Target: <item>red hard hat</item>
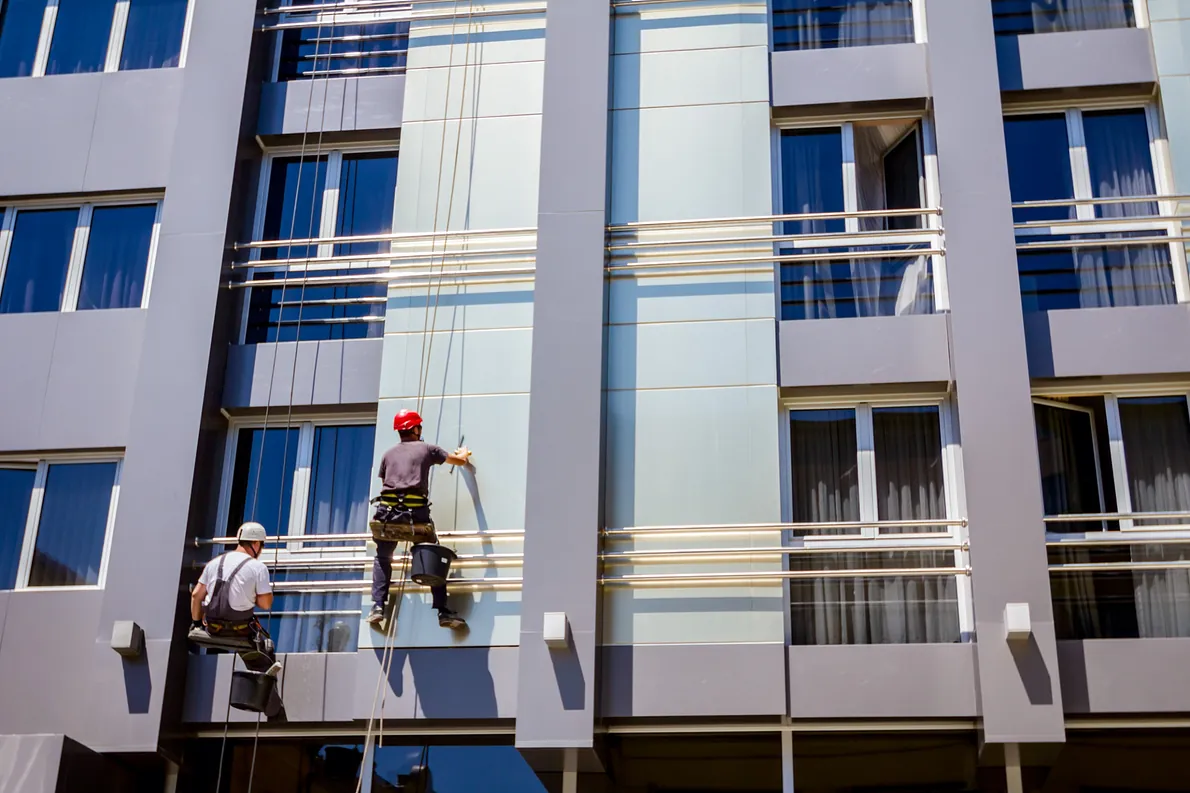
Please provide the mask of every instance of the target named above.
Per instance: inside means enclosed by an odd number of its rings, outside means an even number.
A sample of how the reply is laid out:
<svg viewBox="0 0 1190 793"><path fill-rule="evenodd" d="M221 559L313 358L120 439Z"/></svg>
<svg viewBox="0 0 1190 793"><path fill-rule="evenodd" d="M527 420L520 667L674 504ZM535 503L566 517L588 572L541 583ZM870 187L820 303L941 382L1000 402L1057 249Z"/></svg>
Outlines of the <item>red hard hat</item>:
<svg viewBox="0 0 1190 793"><path fill-rule="evenodd" d="M414 411L406 409L399 410L394 418L394 430L399 431L406 431L414 429L422 424L422 419L418 413Z"/></svg>

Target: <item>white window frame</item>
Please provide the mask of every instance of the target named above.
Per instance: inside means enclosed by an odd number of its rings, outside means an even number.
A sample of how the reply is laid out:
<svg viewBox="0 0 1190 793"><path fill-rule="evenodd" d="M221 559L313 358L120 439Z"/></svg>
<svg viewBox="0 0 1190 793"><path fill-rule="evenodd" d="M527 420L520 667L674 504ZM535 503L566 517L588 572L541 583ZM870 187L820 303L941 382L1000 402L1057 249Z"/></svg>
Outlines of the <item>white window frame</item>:
<svg viewBox="0 0 1190 793"><path fill-rule="evenodd" d="M270 421L266 427L264 420L256 417L233 417L229 422L225 444L224 459L220 488L216 536L229 529L230 503L234 481L238 441L241 430L273 430L298 429L296 456L291 488L289 521L282 532L281 527L266 527L267 533L287 536L299 541L289 543L275 552L283 559L291 552L304 550L300 539L305 533L306 518L308 513L315 429L326 427L357 426L376 427L377 415L373 412L338 414L331 416L295 416L288 424L280 420ZM323 545L314 545L306 551L323 554L345 551L337 548L330 551ZM368 527L360 527L360 532L365 532ZM274 556L274 550L269 550L269 555Z"/></svg>
<svg viewBox="0 0 1190 793"><path fill-rule="evenodd" d="M956 410L950 395L928 394L884 396L858 396L852 399L792 398L783 400L781 412L782 498L783 521L793 521L791 412L809 410L851 410L855 413L860 521L878 521L879 512L875 460L873 410L894 407L934 407L938 409L945 510L942 520L960 520L966 513L962 452ZM866 526L860 535L845 537L834 535L810 535L799 538L817 547L835 548L840 552L877 545L893 550L906 545L921 546L922 539L936 539L940 544L961 546L954 554L954 567L964 569L969 568L968 527L955 525L930 534L879 534L878 527ZM975 628L971 579L967 574L956 575L960 635L965 642L974 636Z"/></svg>
<svg viewBox="0 0 1190 793"><path fill-rule="evenodd" d="M1172 173L1172 165L1160 107L1155 101L1147 100L1113 100L1085 103L1073 108L1067 104L1042 104L1019 108L1006 108L1005 119L1061 113L1065 114L1074 200L1090 200L1095 198L1085 140L1084 114L1088 112L1120 110L1142 110L1145 114L1154 179L1155 195L1153 200L1163 214L1177 215L1176 202L1160 199L1175 194ZM1138 231L1163 231L1173 239L1183 234L1179 221L1140 218L1134 223L1095 224L1095 205L1081 204L1075 207L1076 219L1085 223L1075 230L1071 228L1038 226L1032 229L1015 229L1017 237ZM1177 303L1190 303L1190 278L1184 243L1172 242L1168 245Z"/></svg>
<svg viewBox="0 0 1190 793"><path fill-rule="evenodd" d="M327 157L326 174L322 195L322 207L317 235L321 238L334 237L338 217L339 187L343 157L347 155L375 153L390 153L397 156L399 173L399 147L395 141L352 144L337 144L335 148L312 152L299 146L277 147L268 149L261 161L256 202L253 220L252 237L253 241L263 241L264 226L268 204L273 160L297 156L305 156L304 166L313 166L317 157ZM355 261L345 260L325 263L311 263L298 266L254 267L256 272L298 272L302 274L329 271L372 268L383 266L376 260ZM246 288L242 300L238 344L245 344L249 321L251 288ZM317 257L329 257L333 255L334 243L325 243L318 246ZM249 262L261 262L261 250L253 248L250 252ZM392 228L396 227L397 208L394 195Z"/></svg>
<svg viewBox="0 0 1190 793"><path fill-rule="evenodd" d="M283 13L276 16L277 23L299 28L312 27L322 27L326 29L332 26L410 21L410 11L369 11L365 8L355 10L317 11L301 13ZM283 29L274 31L271 56L270 82L279 82L279 74L284 33ZM284 0L279 6L310 5L306 0ZM356 5L360 0L338 0L342 5ZM402 69L385 73L397 74L404 73ZM334 77L347 77L351 74L333 74Z"/></svg>
<svg viewBox="0 0 1190 793"><path fill-rule="evenodd" d="M854 129L856 121L914 121L915 125L904 136L917 132L919 143L919 190L923 210L938 210L941 205L937 146L933 121L928 115L900 114L877 114L870 116L852 116L845 119L823 119L808 123L798 120L779 121L776 126L773 149L776 166L773 181L773 205L781 207L783 167L780 157L782 132L816 129L840 129L842 145L842 180L845 212L859 212ZM942 249L942 217L935 212L923 215L922 229L889 232L864 238L866 246L924 243ZM930 256L934 295L934 314L948 313L950 309L948 282L945 255ZM845 220L845 231L836 239L816 238L799 245L797 235L790 235L778 245L785 247L844 247L848 245L847 235L860 231L858 218L849 218ZM777 317L780 317L780 291L778 283L776 302ZM776 268L775 279L780 280L780 268ZM892 251L889 258L895 258L897 251Z"/></svg>
<svg viewBox="0 0 1190 793"><path fill-rule="evenodd" d="M92 591L104 589L105 585L120 491L123 458L121 454L64 453L44 457L0 456L0 468L31 470L36 472L24 530L14 591L50 592L55 591ZM93 585L34 587L28 584L39 529L46 486L50 466L60 464L86 464L116 463L116 467L106 520L97 583Z"/></svg>
<svg viewBox="0 0 1190 793"><path fill-rule="evenodd" d="M119 71L130 8L131 0L117 0L113 13L113 18L103 67L100 71L104 73L111 73ZM45 77L56 24L59 0L47 0L41 27L31 77ZM184 67L195 5L195 0L188 0L185 18L178 68Z"/></svg>
<svg viewBox="0 0 1190 793"><path fill-rule="evenodd" d="M88 247L91 219L95 208L155 205L155 213L151 236L140 308L148 308L160 234L163 198L158 192L141 196L98 197L85 201L65 199L54 201L35 200L0 204L3 217L0 227L0 290L2 292L17 218L21 211L31 211L59 209L79 209L58 313L76 312Z"/></svg>

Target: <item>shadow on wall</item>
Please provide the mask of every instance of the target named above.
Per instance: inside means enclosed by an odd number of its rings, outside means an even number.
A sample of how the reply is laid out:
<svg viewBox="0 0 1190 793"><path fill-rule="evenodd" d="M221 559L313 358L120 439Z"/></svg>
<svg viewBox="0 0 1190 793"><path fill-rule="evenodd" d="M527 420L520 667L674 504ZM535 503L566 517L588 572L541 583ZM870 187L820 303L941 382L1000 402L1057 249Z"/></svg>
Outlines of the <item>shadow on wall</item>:
<svg viewBox="0 0 1190 793"><path fill-rule="evenodd" d="M1047 668L1046 663L1035 637L1031 635L1027 643L1010 643L1010 649L1030 701L1031 705L1053 705L1052 679Z"/></svg>
<svg viewBox="0 0 1190 793"><path fill-rule="evenodd" d="M122 659L123 674L128 712L132 714L145 714L149 712L152 695L152 683L150 667L147 657L143 656L135 660Z"/></svg>
<svg viewBox="0 0 1190 793"><path fill-rule="evenodd" d="M490 648L436 648L414 649L394 648L388 678L389 689L399 698L406 696L405 685L405 666L409 665L415 690L414 717L437 719L490 719L499 717L494 682L489 667ZM373 648L378 664L383 662L383 648Z"/></svg>

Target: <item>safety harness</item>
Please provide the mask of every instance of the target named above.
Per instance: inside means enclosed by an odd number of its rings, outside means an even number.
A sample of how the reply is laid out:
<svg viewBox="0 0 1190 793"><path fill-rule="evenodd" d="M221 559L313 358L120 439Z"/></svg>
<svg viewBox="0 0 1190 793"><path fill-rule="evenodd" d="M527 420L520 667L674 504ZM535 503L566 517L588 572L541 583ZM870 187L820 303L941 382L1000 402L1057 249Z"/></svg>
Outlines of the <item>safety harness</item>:
<svg viewBox="0 0 1190 793"><path fill-rule="evenodd" d="M376 507L370 526L374 539L378 541L424 543L437 543L437 537L429 509L431 503L425 495L414 491L386 491L371 501Z"/></svg>
<svg viewBox="0 0 1190 793"><path fill-rule="evenodd" d="M227 553L220 557L210 599L205 611L206 632L212 636L227 637L254 637L260 634L267 638L267 633L259 623L252 608L245 610L233 609L230 603L230 584L251 558L246 558L237 565L226 579L221 578Z"/></svg>

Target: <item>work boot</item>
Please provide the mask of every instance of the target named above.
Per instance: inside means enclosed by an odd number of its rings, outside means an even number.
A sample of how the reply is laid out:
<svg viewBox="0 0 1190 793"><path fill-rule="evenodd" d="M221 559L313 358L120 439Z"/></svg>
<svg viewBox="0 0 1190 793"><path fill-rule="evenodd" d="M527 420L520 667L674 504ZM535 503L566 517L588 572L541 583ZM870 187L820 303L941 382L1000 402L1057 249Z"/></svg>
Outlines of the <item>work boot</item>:
<svg viewBox="0 0 1190 793"><path fill-rule="evenodd" d="M439 609L439 623L440 627L452 629L461 629L467 626L466 621L454 611L449 609Z"/></svg>
<svg viewBox="0 0 1190 793"><path fill-rule="evenodd" d="M374 605L365 620L369 625L379 625L384 619L384 610L382 606L378 605Z"/></svg>

